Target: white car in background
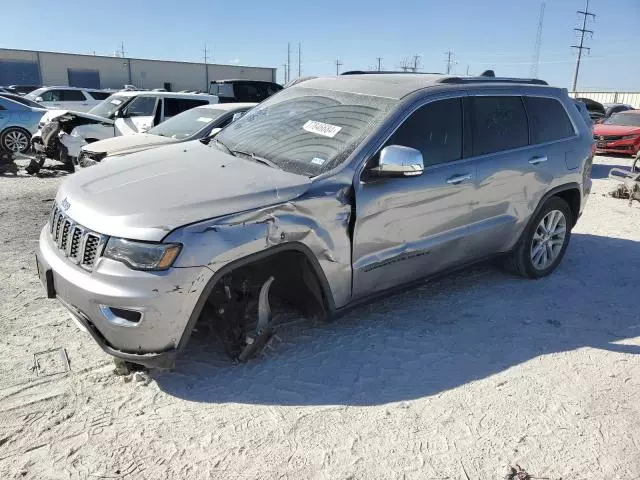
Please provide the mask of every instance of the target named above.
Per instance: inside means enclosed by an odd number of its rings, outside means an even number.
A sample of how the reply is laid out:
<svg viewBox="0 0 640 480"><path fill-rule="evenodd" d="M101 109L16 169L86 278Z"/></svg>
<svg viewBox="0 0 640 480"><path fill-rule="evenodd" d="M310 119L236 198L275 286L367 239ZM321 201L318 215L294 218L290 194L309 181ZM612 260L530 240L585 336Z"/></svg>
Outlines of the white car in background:
<svg viewBox="0 0 640 480"><path fill-rule="evenodd" d="M114 94L86 113L64 110L48 111L41 120L40 129L34 136L32 141L34 150L38 153L71 165L72 159L78 157L82 146L101 140L117 136L143 133L167 119L192 108L204 105L218 103L218 97L213 95L149 91L122 91Z"/></svg>
<svg viewBox="0 0 640 480"><path fill-rule="evenodd" d="M226 103L200 106L183 112L150 129L145 133L113 137L86 145L81 148L81 152L78 158L73 160L76 168L82 168L94 165L104 159L117 157L170 144L198 140L209 139L257 104L253 103Z"/></svg>
<svg viewBox="0 0 640 480"><path fill-rule="evenodd" d="M49 109L65 109L83 112L88 111L101 102L110 96L113 92L104 91L95 89L89 89L73 87L55 86L53 87L45 87L39 88L25 95L25 97L40 104Z"/></svg>

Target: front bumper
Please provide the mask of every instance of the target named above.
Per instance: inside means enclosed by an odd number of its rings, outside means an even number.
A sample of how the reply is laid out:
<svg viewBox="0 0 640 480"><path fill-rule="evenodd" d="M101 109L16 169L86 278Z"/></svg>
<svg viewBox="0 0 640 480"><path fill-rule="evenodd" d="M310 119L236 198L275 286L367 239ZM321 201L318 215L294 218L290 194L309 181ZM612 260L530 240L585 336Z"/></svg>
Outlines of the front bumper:
<svg viewBox="0 0 640 480"><path fill-rule="evenodd" d="M37 257L42 278L49 272L52 284L49 289L49 296L55 296L87 330L106 353L124 360L153 367L168 367L173 364L182 336L202 290L213 274L207 267L172 268L162 272L144 272L132 270L119 262L103 258L98 259L92 271L85 270L68 260L53 241L47 224L41 232ZM105 313L105 308L112 307L141 313L138 322L129 322Z"/></svg>
<svg viewBox="0 0 640 480"><path fill-rule="evenodd" d="M604 141L598 140L596 143L596 153L614 153L634 155L640 151L640 139L628 139L626 140Z"/></svg>

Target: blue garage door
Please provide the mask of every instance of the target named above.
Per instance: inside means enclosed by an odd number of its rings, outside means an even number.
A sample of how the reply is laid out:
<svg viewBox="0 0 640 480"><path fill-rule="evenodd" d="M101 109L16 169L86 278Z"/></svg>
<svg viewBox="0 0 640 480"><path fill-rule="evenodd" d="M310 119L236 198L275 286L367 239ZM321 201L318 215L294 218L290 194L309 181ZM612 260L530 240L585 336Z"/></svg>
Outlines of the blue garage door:
<svg viewBox="0 0 640 480"><path fill-rule="evenodd" d="M4 85L6 86L15 84L26 85L40 85L41 81L40 74L37 62L17 60L0 60L0 85Z"/></svg>
<svg viewBox="0 0 640 480"><path fill-rule="evenodd" d="M100 89L100 76L98 70L78 69L67 69L68 75L69 86Z"/></svg>

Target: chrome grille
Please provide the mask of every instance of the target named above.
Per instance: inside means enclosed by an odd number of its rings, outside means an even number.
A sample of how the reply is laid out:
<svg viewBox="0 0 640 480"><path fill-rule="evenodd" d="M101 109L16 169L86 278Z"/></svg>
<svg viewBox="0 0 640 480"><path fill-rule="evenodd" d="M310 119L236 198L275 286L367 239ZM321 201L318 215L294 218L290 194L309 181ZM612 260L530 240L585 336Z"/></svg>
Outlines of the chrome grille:
<svg viewBox="0 0 640 480"><path fill-rule="evenodd" d="M101 256L103 249L108 237L87 229L80 225L74 223L72 219L65 214L57 205L54 205L50 219L50 233L53 240L63 255L86 270L92 270L97 258Z"/></svg>

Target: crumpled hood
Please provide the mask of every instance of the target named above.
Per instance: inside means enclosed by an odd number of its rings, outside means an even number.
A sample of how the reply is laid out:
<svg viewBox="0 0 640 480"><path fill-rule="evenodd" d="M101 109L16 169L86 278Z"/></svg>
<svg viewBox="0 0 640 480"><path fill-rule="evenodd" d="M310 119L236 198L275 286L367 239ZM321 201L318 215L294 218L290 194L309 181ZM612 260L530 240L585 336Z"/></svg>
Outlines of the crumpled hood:
<svg viewBox="0 0 640 480"><path fill-rule="evenodd" d="M164 136L141 133L138 134L118 136L102 140L87 145L81 150L99 153L105 152L108 155L121 155L135 152L161 145L180 142L178 140Z"/></svg>
<svg viewBox="0 0 640 480"><path fill-rule="evenodd" d="M64 120L69 120L75 117L78 117L96 121L101 123L114 124L114 120L106 118L101 116L88 113L84 112L79 112L68 110L62 110L56 109L54 110L49 110L42 116L41 122L47 123L55 119Z"/></svg>
<svg viewBox="0 0 640 480"><path fill-rule="evenodd" d="M229 155L210 145L205 145L197 140L140 152L114 159L77 172L64 181L57 193L56 200L58 205L68 205L66 212L74 221L99 233L138 240L159 241L177 227L207 219L289 201L303 194L311 184L309 178Z"/></svg>

